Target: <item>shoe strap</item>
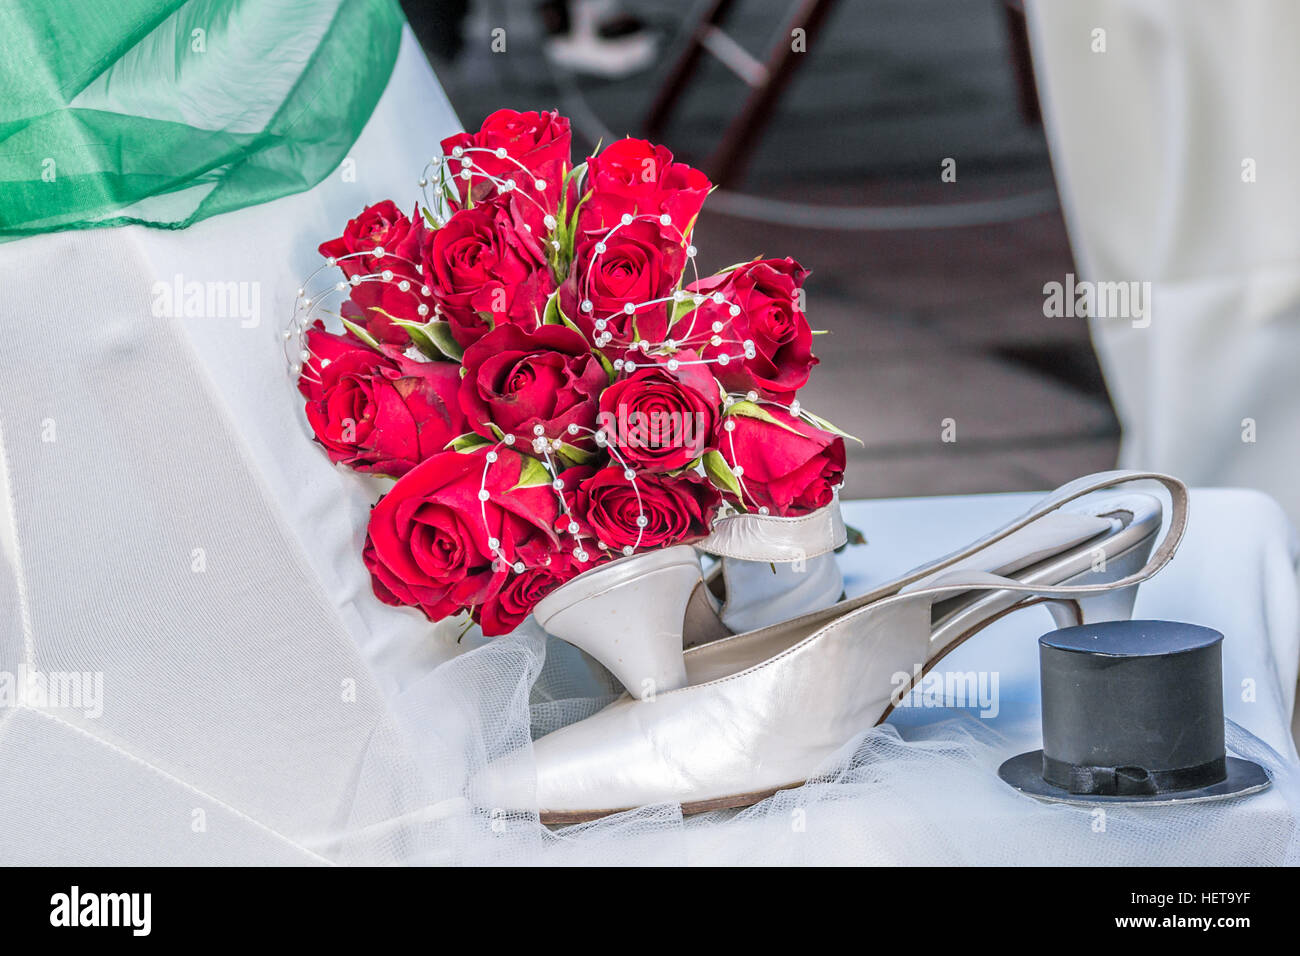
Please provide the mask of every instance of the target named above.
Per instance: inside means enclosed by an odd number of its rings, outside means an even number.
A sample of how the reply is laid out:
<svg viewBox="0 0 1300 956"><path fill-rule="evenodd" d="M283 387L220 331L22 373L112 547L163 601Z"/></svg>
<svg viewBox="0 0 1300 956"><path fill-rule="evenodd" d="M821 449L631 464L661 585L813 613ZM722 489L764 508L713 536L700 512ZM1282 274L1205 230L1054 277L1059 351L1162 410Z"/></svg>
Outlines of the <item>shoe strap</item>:
<svg viewBox="0 0 1300 956"><path fill-rule="evenodd" d="M1154 480L1163 485L1170 495L1172 510L1165 534L1142 568L1122 578L1102 583L1048 586L1027 584L991 573L976 571L955 571L935 576L924 586L912 591L902 590L909 595L940 595L979 589L1002 590L1027 593L1042 597L1077 598L1100 594L1142 583L1160 571L1174 555L1185 533L1189 503L1187 485L1172 476L1154 472L1126 471L1111 471L1083 477L1059 488L1019 519L982 542L982 546L1005 537L1071 501L1093 492L1139 480Z"/></svg>

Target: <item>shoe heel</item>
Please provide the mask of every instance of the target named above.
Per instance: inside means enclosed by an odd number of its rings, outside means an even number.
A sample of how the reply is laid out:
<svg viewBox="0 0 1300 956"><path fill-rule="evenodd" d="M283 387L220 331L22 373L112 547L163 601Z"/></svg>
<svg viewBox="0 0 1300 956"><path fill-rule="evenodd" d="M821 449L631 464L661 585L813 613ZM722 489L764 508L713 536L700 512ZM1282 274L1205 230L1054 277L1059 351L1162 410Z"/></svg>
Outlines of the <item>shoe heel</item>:
<svg viewBox="0 0 1300 956"><path fill-rule="evenodd" d="M635 698L650 699L654 694L684 687L687 682L682 646L683 623L691 594L701 578L701 568L693 547L681 545L617 560L584 573L546 596L533 610L537 621L547 632L585 651L609 670Z"/></svg>
<svg viewBox="0 0 1300 956"><path fill-rule="evenodd" d="M1140 584L1134 585L1065 602L1051 602L1047 606L1058 627L1131 619ZM1154 535L1120 555L1105 561L1104 567L1100 566L1070 580L1070 585L1095 585L1119 580L1140 570L1147 562L1155 540Z"/></svg>

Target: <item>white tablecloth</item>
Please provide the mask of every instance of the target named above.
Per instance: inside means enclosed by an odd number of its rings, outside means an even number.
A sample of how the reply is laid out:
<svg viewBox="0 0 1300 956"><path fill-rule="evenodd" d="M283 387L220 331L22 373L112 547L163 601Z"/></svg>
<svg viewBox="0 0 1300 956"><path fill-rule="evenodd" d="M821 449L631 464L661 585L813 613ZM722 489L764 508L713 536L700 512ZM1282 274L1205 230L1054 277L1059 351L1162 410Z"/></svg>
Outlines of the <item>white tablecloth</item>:
<svg viewBox="0 0 1300 956"><path fill-rule="evenodd" d="M993 721L919 708L899 710L892 730L869 732L831 784L802 789L748 815L682 821L669 806L556 836L525 815L497 821L466 805L465 777L485 761L529 740L528 687L540 666L541 641L526 634L471 650L412 611L385 607L373 598L359 552L374 486L331 466L309 441L281 358L279 332L300 282L319 262L314 247L366 203L387 197L412 205L421 165L458 123L408 32L390 87L352 154L356 182L336 175L307 193L209 220L177 234L133 228L34 237L0 247L6 341L0 361L0 672L27 668L104 673L104 712L94 716L27 705L0 713L0 862L457 862L498 860L731 861L985 861L1016 847L989 825L983 843L955 847L951 820L1011 813L1047 859L1094 860L1094 846L1063 835L1062 820L992 783L990 759L1036 746L1036 637L1049 623L1040 610L1008 618L948 658L947 668L1000 672L1000 712ZM1224 630L1227 715L1293 762L1287 727L1298 663L1293 539L1277 507L1256 493L1205 491L1195 494L1190 536L1174 566L1141 593L1139 613L1197 621ZM964 543L1024 508L1024 495L851 503L845 511L872 542L844 556L849 589L858 590ZM259 283L261 314L255 325L240 317L165 318L152 314L154 284L184 280ZM1272 814L1258 841L1220 859L1275 858L1289 828L1284 793L1199 818L1228 832ZM1182 859L1187 847L1139 819L1117 860ZM552 653L542 684L581 695L582 675L558 675L564 656ZM879 826L892 813L919 813L906 829L931 833L927 844ZM790 801L811 821L791 842ZM1255 701L1240 699L1245 680L1255 681ZM891 769L899 757L926 773Z"/></svg>

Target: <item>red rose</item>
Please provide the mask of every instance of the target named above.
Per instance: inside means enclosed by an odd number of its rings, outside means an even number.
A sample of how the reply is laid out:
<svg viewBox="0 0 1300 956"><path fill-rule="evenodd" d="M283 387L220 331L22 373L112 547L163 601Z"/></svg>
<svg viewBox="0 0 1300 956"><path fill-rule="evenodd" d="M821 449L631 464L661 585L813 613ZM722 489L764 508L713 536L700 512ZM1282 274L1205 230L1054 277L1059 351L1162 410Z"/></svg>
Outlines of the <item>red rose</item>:
<svg viewBox="0 0 1300 956"><path fill-rule="evenodd" d="M500 590L516 561L527 568L544 566L558 545L553 529L558 511L555 493L548 484L517 489L525 457L512 451L479 449L469 453L444 452L431 457L403 476L372 510L363 557L371 574L374 593L384 603L419 607L431 620L439 620L459 611L480 607ZM505 555L506 565L494 556L493 543ZM480 489L488 491L488 500L480 500Z"/></svg>
<svg viewBox="0 0 1300 956"><path fill-rule="evenodd" d="M522 112L502 108L488 116L477 133L460 133L443 140L440 146L463 202L467 185L472 184L472 198L477 203L497 194L497 187L489 176L502 182L513 179L517 189L536 198L548 212L556 208L563 175L570 163L570 121L556 112ZM463 169L471 169L473 178L467 182L459 175ZM536 190L536 182L539 178L547 184L543 190ZM496 156L499 150L505 150L505 156ZM459 147L461 155L454 154ZM474 166L465 166L467 160Z"/></svg>
<svg viewBox="0 0 1300 956"><path fill-rule="evenodd" d="M711 448L720 404L718 384L705 365L690 364L699 358L692 352L678 352L670 359L655 359L653 363L637 366L631 374L608 387L601 396L599 422L607 437L627 463L641 469L662 472L682 468ZM682 363L673 369L669 363Z"/></svg>
<svg viewBox="0 0 1300 956"><path fill-rule="evenodd" d="M741 483L744 504L778 516L795 516L808 513L830 503L835 488L842 483L846 457L843 439L794 417L781 408L765 405L761 409L775 422L735 412L724 417L716 438L718 449Z"/></svg>
<svg viewBox="0 0 1300 956"><path fill-rule="evenodd" d="M385 356L351 337L327 333L319 321L307 334L307 347L312 356L300 373L299 390L307 398L306 416L318 441L325 447L332 462L345 464L356 470L399 477L430 456L441 451L449 440L465 432L468 426L457 399L460 382L458 366L443 362L417 362L397 353Z"/></svg>
<svg viewBox="0 0 1300 956"><path fill-rule="evenodd" d="M708 480L693 471L672 477L642 473L635 477L635 488L618 465L595 470L587 465L566 470L559 476L564 480L566 503L572 515L560 517L561 524L572 520L586 533L613 549L663 547L700 537L708 532L721 501L719 493Z"/></svg>
<svg viewBox="0 0 1300 956"><path fill-rule="evenodd" d="M318 249L322 256L334 257L346 277L382 274L386 271L393 273L393 280L369 279L351 287L350 298L362 312L353 318L374 337L382 342L403 345L409 340L406 331L391 323L391 318L418 321L418 306L424 304L431 310L434 306L432 300L419 294L423 284L416 267L427 235L419 210L410 218L401 213L392 201L384 201L368 207L348 224L342 236L321 244ZM384 249L384 256L374 255L375 249ZM355 253L368 253L352 258L345 258ZM404 290L399 287L404 281L408 287Z"/></svg>
<svg viewBox="0 0 1300 956"><path fill-rule="evenodd" d="M792 259L752 261L720 275L712 276L690 285L687 290L711 296L693 312L683 317L674 332L683 342L704 344L703 355L711 359L728 354L728 364L714 364L716 377L730 392L754 391L766 398L787 403L808 380L813 366L819 362L812 354L812 330L799 305L799 291L808 272ZM745 357L744 343L752 343L753 358ZM724 300L720 304L711 297L720 294ZM733 305L741 310L734 316L730 313ZM714 334L722 341L712 344ZM720 322L723 331L713 331Z"/></svg>
<svg viewBox="0 0 1300 956"><path fill-rule="evenodd" d="M580 334L562 326L543 326L531 332L508 325L496 328L467 349L462 362L465 374L460 384L459 401L469 420L469 427L486 438L500 437L490 426L495 425L501 433L511 433L531 441L535 435L534 426L543 426L545 438L557 438L579 447L591 446L600 394L608 384L607 373ZM574 435L568 433L567 427L572 424L587 430Z"/></svg>
<svg viewBox="0 0 1300 956"><path fill-rule="evenodd" d="M530 614L537 603L549 593L590 567L592 563L580 564L568 554L560 553L552 558L550 564L528 569L519 574L512 573L500 588L494 593L475 611L474 616L486 636L495 636L512 632Z"/></svg>
<svg viewBox="0 0 1300 956"><path fill-rule="evenodd" d="M654 223L667 236L682 244L702 206L712 185L703 173L683 163L674 162L672 153L665 147L653 145L644 140L628 138L612 143L599 154L588 159L586 185L589 192L580 214L580 230L584 232L595 230L602 232L616 225L624 214L659 217L668 214L669 224Z"/></svg>
<svg viewBox="0 0 1300 956"><path fill-rule="evenodd" d="M514 324L531 330L539 324L547 299L554 286L542 243L511 199L494 199L457 212L433 236L424 251L425 274L456 341L465 347L473 344L495 325Z"/></svg>
<svg viewBox="0 0 1300 956"><path fill-rule="evenodd" d="M646 340L657 344L667 338L669 303L654 301L671 296L680 281L685 253L674 244L663 239L652 222L636 221L609 234L593 234L580 237L576 245L574 262L561 294L561 304L566 314L594 345L612 350L629 347L636 340ZM629 304L634 312L624 311Z"/></svg>

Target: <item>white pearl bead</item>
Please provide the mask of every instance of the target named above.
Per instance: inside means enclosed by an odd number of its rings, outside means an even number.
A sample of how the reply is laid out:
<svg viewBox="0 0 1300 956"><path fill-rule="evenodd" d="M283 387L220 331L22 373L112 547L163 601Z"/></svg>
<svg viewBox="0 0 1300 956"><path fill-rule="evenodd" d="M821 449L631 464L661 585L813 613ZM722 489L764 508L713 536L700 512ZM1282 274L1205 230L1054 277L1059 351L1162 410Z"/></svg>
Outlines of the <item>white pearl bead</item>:
<svg viewBox="0 0 1300 956"><path fill-rule="evenodd" d="M594 309L593 303L589 300L583 300L580 304L580 309L584 312L590 313Z"/></svg>
<svg viewBox="0 0 1300 956"><path fill-rule="evenodd" d="M665 226L671 225L672 221L670 214L665 213L660 216L660 223Z"/></svg>
<svg viewBox="0 0 1300 956"><path fill-rule="evenodd" d="M630 468L624 470L624 478L630 481L635 479L635 471Z"/></svg>
<svg viewBox="0 0 1300 956"><path fill-rule="evenodd" d="M378 246L373 250L373 255L377 258L383 258L385 255L385 251L382 246Z"/></svg>
<svg viewBox="0 0 1300 956"><path fill-rule="evenodd" d="M727 365L730 360L730 356L724 353L719 355L717 360L720 365Z"/></svg>
<svg viewBox="0 0 1300 956"><path fill-rule="evenodd" d="M527 569L523 562L516 562L513 567L515 573L521 574Z"/></svg>
<svg viewBox="0 0 1300 956"><path fill-rule="evenodd" d="M567 427L568 434L573 435L577 435L580 430L579 426L575 423L570 423Z"/></svg>
<svg viewBox="0 0 1300 956"><path fill-rule="evenodd" d="M570 522L567 527L568 533L576 535L579 531L579 525L575 522Z"/></svg>
<svg viewBox="0 0 1300 956"><path fill-rule="evenodd" d="M544 217L544 224L549 229L554 229L557 224L555 217L549 214Z"/></svg>
<svg viewBox="0 0 1300 956"><path fill-rule="evenodd" d="M630 545L626 545L621 548L622 553L626 556L631 556L634 552L634 548Z"/></svg>
<svg viewBox="0 0 1300 956"><path fill-rule="evenodd" d="M488 501L490 498L490 492L485 489L481 489L478 493L478 497L480 501Z"/></svg>
<svg viewBox="0 0 1300 956"><path fill-rule="evenodd" d="M538 436L543 435L545 431L544 426L540 424L536 424L533 429L533 433Z"/></svg>
<svg viewBox="0 0 1300 956"><path fill-rule="evenodd" d="M594 247L594 251L598 254L603 254L606 250L606 244L603 242L597 242Z"/></svg>
<svg viewBox="0 0 1300 956"><path fill-rule="evenodd" d="M494 537L489 537L488 541L489 549L494 551L500 548L500 540Z"/></svg>
<svg viewBox="0 0 1300 956"><path fill-rule="evenodd" d="M394 273L390 270L385 270L381 273L381 277L386 281L391 281L394 277Z"/></svg>
<svg viewBox="0 0 1300 956"><path fill-rule="evenodd" d="M735 465L731 469L734 475L738 478L743 477L744 471L743 467L739 465Z"/></svg>
<svg viewBox="0 0 1300 956"><path fill-rule="evenodd" d="M431 295L432 291L430 287L426 285L421 287L421 295L427 297Z"/></svg>
<svg viewBox="0 0 1300 956"><path fill-rule="evenodd" d="M489 451L485 456L486 460L489 464L494 463L498 460L498 454L494 451Z"/></svg>
<svg viewBox="0 0 1300 956"><path fill-rule="evenodd" d="M541 179L534 180L534 186L537 191L544 191L547 185L545 181Z"/></svg>
<svg viewBox="0 0 1300 956"><path fill-rule="evenodd" d="M635 305L630 302L624 304L623 309L623 313L631 315L635 310Z"/></svg>
<svg viewBox="0 0 1300 956"><path fill-rule="evenodd" d="M503 147L498 147L495 151L494 155L499 159L503 159L506 157L507 153L506 149Z"/></svg>
<svg viewBox="0 0 1300 956"><path fill-rule="evenodd" d="M417 313L421 316L426 316L429 310L427 304L422 303L417 306Z"/></svg>
<svg viewBox="0 0 1300 956"><path fill-rule="evenodd" d="M675 359L670 359L666 364L668 369L671 371L675 371L678 370L680 363Z"/></svg>
<svg viewBox="0 0 1300 956"><path fill-rule="evenodd" d="M689 245L686 250L686 255L690 258L694 258L697 253L697 248L693 245Z"/></svg>
<svg viewBox="0 0 1300 956"><path fill-rule="evenodd" d="M515 442L515 435L507 433L503 436L502 441L507 445L513 445Z"/></svg>
<svg viewBox="0 0 1300 956"><path fill-rule="evenodd" d="M724 422L724 429L729 432L734 431L735 427L735 422L730 419Z"/></svg>
<svg viewBox="0 0 1300 956"><path fill-rule="evenodd" d="M631 224L633 220L632 214L624 213L621 218L621 224L626 226Z"/></svg>
<svg viewBox="0 0 1300 956"><path fill-rule="evenodd" d="M637 526L642 528L646 527L649 523L648 518L644 515L638 515L636 522Z"/></svg>
<svg viewBox="0 0 1300 956"><path fill-rule="evenodd" d="M409 291L410 287L410 282L407 280L401 280L398 285L399 289L404 292Z"/></svg>

